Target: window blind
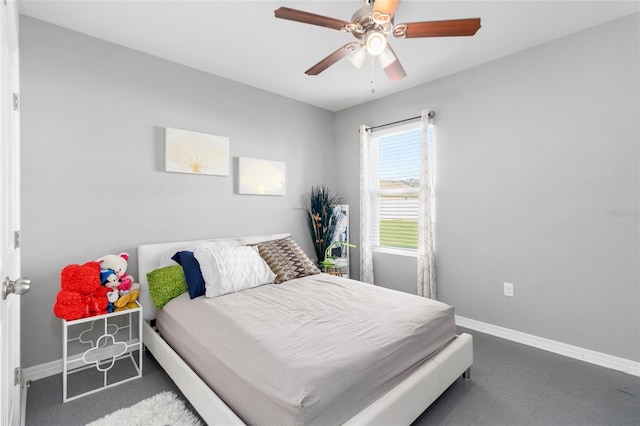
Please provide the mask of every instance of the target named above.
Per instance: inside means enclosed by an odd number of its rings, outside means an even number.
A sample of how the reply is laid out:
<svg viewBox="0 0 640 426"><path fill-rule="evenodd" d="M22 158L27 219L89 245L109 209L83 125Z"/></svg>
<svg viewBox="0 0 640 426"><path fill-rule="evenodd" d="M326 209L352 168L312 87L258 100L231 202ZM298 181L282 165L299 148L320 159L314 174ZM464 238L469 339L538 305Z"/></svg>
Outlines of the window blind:
<svg viewBox="0 0 640 426"><path fill-rule="evenodd" d="M419 127L408 131L377 137L373 135L372 164L373 175L372 202L373 211L372 224L372 241L375 246L392 248L409 249L417 250L418 226L418 194L419 186L421 133Z"/></svg>

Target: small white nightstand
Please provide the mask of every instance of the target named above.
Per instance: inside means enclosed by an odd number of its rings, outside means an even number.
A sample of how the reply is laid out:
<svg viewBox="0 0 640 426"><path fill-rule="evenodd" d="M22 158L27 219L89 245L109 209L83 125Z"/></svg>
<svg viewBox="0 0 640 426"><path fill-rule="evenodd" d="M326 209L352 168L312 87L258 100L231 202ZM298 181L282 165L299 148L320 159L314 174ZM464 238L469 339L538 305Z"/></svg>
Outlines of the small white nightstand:
<svg viewBox="0 0 640 426"><path fill-rule="evenodd" d="M62 320L63 336L63 403L142 377L142 325L143 317L141 305L136 301L134 307L111 313L70 321Z"/></svg>

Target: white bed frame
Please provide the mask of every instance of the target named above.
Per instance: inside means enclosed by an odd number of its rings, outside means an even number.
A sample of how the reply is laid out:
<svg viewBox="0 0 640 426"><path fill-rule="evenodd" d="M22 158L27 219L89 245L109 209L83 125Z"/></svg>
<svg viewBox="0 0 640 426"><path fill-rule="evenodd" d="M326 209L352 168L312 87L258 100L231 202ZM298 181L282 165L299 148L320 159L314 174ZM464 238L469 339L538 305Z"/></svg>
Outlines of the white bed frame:
<svg viewBox="0 0 640 426"><path fill-rule="evenodd" d="M192 248L194 244L215 241L228 241L243 245L285 237L290 234L269 235L209 240L200 240L142 245L138 247L138 273L141 286L140 302L143 307L143 343L208 425L245 425L242 421L160 336L150 325L148 321L155 319L156 309L148 292L147 273L162 266L162 261L168 259L177 251ZM424 363L402 382L346 422L345 425L409 425L455 381L461 376L468 378L473 359L472 336L464 333L458 336L436 355Z"/></svg>

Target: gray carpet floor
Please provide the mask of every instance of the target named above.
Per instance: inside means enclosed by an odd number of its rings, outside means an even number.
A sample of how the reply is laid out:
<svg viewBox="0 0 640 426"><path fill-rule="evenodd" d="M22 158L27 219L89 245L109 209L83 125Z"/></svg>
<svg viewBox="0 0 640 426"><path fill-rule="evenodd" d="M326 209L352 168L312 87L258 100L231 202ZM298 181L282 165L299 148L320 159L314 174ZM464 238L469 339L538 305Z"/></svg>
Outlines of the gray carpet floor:
<svg viewBox="0 0 640 426"><path fill-rule="evenodd" d="M414 422L413 426L440 425L465 426L485 425L490 426L556 426L574 425L585 426L608 426L621 425L640 426L640 378L568 358L470 330L458 329L474 336L474 361L470 381L458 380ZM33 382L28 390L26 425L68 426L84 424L166 390L180 392L151 356L145 352L142 378L63 404L62 399L62 376L57 375Z"/></svg>

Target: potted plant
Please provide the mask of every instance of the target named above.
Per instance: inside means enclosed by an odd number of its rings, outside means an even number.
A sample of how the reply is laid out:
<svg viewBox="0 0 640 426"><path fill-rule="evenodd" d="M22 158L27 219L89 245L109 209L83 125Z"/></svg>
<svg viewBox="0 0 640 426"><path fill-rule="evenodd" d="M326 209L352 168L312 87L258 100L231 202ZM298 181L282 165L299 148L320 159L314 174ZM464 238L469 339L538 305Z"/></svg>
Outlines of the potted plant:
<svg viewBox="0 0 640 426"><path fill-rule="evenodd" d="M335 211L335 207L339 204L343 203L343 198L338 195L334 195L324 186L314 186L311 190L306 199L306 208L308 215L308 223L315 251L319 264L324 261L325 253L332 242L338 218Z"/></svg>

